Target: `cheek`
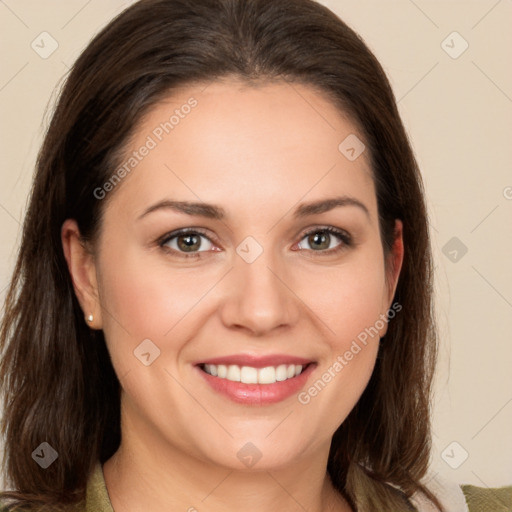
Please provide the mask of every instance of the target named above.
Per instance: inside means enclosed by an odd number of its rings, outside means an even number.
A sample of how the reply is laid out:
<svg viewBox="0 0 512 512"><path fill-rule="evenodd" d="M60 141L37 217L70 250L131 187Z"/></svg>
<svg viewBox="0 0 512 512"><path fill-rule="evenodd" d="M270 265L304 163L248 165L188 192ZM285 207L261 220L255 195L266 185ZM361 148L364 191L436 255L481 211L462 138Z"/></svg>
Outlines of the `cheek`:
<svg viewBox="0 0 512 512"><path fill-rule="evenodd" d="M103 254L99 285L101 300L103 307L103 328L107 342L115 359L126 353L128 357L143 340L150 339L163 351L171 345L173 350L162 353L167 359L167 354L176 353L186 341L186 336L177 336L188 314L195 311L202 297L208 292L215 280L214 276L199 269L193 272L183 269L170 268L160 262L155 264L154 259L137 251L121 253L114 250L113 245Z"/></svg>
<svg viewBox="0 0 512 512"><path fill-rule="evenodd" d="M327 271L317 270L306 279L300 295L308 298L307 304L322 321L326 344L324 355L319 365L316 379L298 397L298 402L309 409L310 414L326 418L324 428L333 433L348 415L365 389L373 371L379 347L380 336L385 323L381 315L387 312L383 308L385 281L384 265L380 263L377 251L373 257L355 259L346 265Z"/></svg>
<svg viewBox="0 0 512 512"><path fill-rule="evenodd" d="M316 268L304 274L299 280L303 283L298 294L323 322L332 346L343 350L347 342L355 338L362 332L376 325L378 330L382 330L382 321L379 321L380 314L385 312L385 280L384 267L378 258L378 253L376 258L356 258L345 265L328 269Z"/></svg>

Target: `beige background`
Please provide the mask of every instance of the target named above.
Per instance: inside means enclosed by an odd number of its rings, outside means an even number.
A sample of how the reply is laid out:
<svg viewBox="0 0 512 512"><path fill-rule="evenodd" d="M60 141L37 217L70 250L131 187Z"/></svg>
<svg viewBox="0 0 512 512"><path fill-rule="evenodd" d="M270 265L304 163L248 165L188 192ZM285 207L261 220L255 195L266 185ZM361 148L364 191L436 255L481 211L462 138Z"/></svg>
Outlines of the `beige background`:
<svg viewBox="0 0 512 512"><path fill-rule="evenodd" d="M458 482L487 486L512 484L512 127L512 69L510 65L512 51L512 0L447 1L417 0L326 0L322 1L360 33L382 63L391 80L426 182L436 262L439 317L442 339L441 361L438 372L434 422L433 474ZM106 22L130 3L119 0L44 0L0 0L0 31L2 54L0 73L0 228L0 304L3 300L13 264L36 155L48 117L47 105L68 69L89 40ZM58 42L58 49L45 60L30 47L45 30ZM453 59L465 46L465 40L469 45L465 52ZM468 252L462 255L463 244Z"/></svg>

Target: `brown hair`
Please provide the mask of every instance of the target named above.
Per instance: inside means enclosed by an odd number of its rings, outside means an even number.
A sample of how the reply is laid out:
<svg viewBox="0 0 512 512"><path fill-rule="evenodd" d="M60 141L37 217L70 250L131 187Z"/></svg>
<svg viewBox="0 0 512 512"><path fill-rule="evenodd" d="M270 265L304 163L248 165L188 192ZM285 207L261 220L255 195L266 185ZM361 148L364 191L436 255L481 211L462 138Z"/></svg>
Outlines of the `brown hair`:
<svg viewBox="0 0 512 512"><path fill-rule="evenodd" d="M358 512L411 510L407 497L422 491L440 507L436 499L421 483L430 459L430 391L436 351L436 335L432 309L432 267L427 217L420 174L383 68L357 34L328 9L310 0L141 0L119 15L93 39L74 65L63 89L37 161L37 167L18 258L6 302L0 337L0 375L4 404L2 433L5 437L5 471L13 491L2 493L12 511L18 505L34 511L45 505L52 510L83 499L87 479L97 459L104 463L117 449L120 442L120 385L110 361L102 332L88 329L74 292L61 246L60 231L64 219L75 218L84 238L93 240L100 226L105 202L97 200L93 191L105 183L119 164L123 148L145 113L174 89L191 83L233 76L246 81L285 80L309 85L321 90L359 127L367 146L376 187L381 235L386 254L392 247L394 220L403 220L405 257L394 300L402 306L381 344L372 378L359 401L333 437L327 468L334 485ZM57 461L43 470L32 459L32 451L45 440L59 452Z"/></svg>

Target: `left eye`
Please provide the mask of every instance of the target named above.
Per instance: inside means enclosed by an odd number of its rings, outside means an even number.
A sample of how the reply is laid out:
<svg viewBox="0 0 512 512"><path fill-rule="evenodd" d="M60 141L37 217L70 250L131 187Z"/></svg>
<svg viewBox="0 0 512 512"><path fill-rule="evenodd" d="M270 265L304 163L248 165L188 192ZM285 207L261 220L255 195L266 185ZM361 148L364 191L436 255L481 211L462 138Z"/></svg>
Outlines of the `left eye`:
<svg viewBox="0 0 512 512"><path fill-rule="evenodd" d="M333 249L339 248L339 246L350 245L350 238L342 232L332 228L323 228L321 229L316 229L305 234L297 246L301 249L309 249L302 246L304 239L313 251L327 251ZM336 238L338 241L336 244Z"/></svg>

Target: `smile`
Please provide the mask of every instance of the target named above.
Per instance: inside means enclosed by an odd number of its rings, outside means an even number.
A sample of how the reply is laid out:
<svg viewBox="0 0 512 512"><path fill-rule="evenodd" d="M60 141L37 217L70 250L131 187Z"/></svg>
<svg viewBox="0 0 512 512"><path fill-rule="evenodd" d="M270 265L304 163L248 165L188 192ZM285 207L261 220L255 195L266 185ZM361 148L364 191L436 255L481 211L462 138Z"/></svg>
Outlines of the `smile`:
<svg viewBox="0 0 512 512"><path fill-rule="evenodd" d="M235 402L246 405L268 405L285 400L298 393L306 384L317 365L315 361L286 354L280 354L261 356L257 356L246 354L223 356L195 363L194 366L198 374L211 390Z"/></svg>

